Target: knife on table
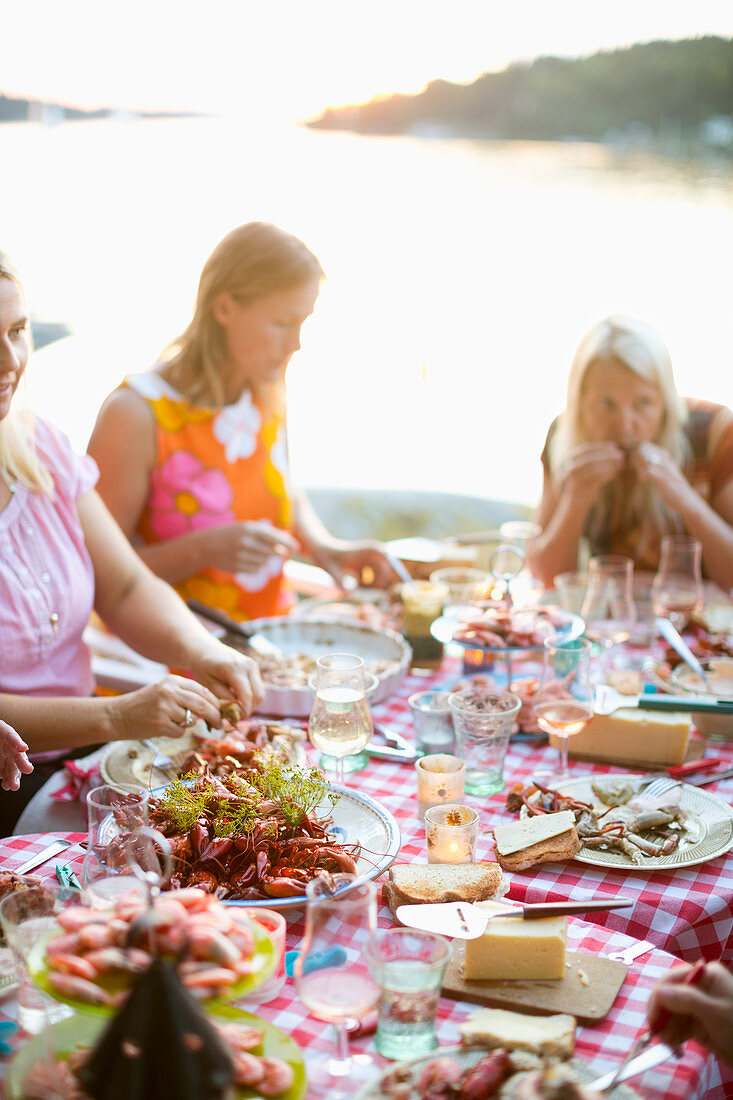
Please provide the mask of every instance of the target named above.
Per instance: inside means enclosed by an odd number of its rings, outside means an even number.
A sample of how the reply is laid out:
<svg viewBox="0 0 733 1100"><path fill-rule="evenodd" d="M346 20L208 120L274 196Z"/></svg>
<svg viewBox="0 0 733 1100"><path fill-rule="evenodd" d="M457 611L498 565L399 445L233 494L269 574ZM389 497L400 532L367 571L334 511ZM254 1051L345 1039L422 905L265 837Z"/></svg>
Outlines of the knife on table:
<svg viewBox="0 0 733 1100"><path fill-rule="evenodd" d="M14 871L15 874L22 875L36 868L66 849L71 846L71 842L56 840L44 848L41 852L30 858Z"/></svg>
<svg viewBox="0 0 733 1100"><path fill-rule="evenodd" d="M591 1082L587 1087L591 1090L601 1093L629 1078L640 1074L676 1056L674 1051L664 1043L657 1043L648 1047L635 1057L627 1062L620 1071L612 1071Z"/></svg>
<svg viewBox="0 0 733 1100"><path fill-rule="evenodd" d="M526 920L532 920L564 915L578 915L594 911L602 911L632 906L633 900L620 898L613 900L590 900L582 902L564 902L515 905L495 903L496 908L487 908L463 901L443 903L417 904L408 904L397 907L395 916L403 925L460 939L475 939L483 934L490 920L508 917L521 917Z"/></svg>

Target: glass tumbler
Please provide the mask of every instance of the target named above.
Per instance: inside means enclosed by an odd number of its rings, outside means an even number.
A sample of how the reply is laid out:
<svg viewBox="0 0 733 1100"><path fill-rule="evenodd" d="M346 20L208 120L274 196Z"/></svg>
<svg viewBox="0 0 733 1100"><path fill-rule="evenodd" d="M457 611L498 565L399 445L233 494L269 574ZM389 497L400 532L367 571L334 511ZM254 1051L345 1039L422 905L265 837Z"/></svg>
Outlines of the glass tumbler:
<svg viewBox="0 0 733 1100"><path fill-rule="evenodd" d="M378 1051L385 1057L396 1060L418 1056L429 1052L437 1046L435 1023L443 973L451 952L450 941L440 935L404 928L378 929L370 938L365 949L366 958L380 987L379 1018L375 1042Z"/></svg>
<svg viewBox="0 0 733 1100"><path fill-rule="evenodd" d="M83 884L92 896L93 903L100 907L112 904L117 897L128 892L139 894L144 889L132 873L127 859L131 841L131 835L137 828L148 825L149 792L130 785L114 785L106 784L92 789L87 795L88 831L87 849L82 872Z"/></svg>
<svg viewBox="0 0 733 1100"><path fill-rule="evenodd" d="M427 754L442 753L452 754L454 750L455 738L451 710L448 704L449 692L437 690L426 690L409 695L408 702L412 715L415 747L416 751Z"/></svg>
<svg viewBox="0 0 733 1100"><path fill-rule="evenodd" d="M515 719L521 707L521 700L511 692L490 691L474 688L452 693L449 697L456 737L456 755L462 758L466 765L465 788L468 793L478 795L492 794L502 790L505 785L503 774L504 762Z"/></svg>
<svg viewBox="0 0 733 1100"><path fill-rule="evenodd" d="M19 981L17 997L19 1026L29 1035L43 1032L50 1024L74 1014L70 1008L56 1002L35 985L29 972L36 961L36 955L42 951L45 941L60 930L55 915L68 906L88 905L88 898L76 888L51 886L35 887L8 895L0 904L0 923L13 956Z"/></svg>

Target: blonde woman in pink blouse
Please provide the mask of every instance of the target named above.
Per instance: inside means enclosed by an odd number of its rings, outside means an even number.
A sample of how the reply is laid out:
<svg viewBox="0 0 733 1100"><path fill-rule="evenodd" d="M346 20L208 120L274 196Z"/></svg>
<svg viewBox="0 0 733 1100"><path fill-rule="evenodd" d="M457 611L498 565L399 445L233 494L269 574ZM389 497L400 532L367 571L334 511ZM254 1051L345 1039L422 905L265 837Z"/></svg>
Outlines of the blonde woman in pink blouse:
<svg viewBox="0 0 733 1100"><path fill-rule="evenodd" d="M93 459L75 455L66 437L50 424L11 407L29 356L28 316L20 278L5 255L0 251L0 713L25 739L33 752L63 753L68 749L112 740L178 736L199 717L214 727L220 725L219 699L236 699L247 714L262 700L262 683L255 663L214 639L196 619L169 585L154 576L133 550L93 488L99 475ZM93 608L113 632L146 657L189 671L192 678L170 675L158 683L121 696L94 699L90 657L81 636ZM18 796L2 794L1 807Z"/></svg>

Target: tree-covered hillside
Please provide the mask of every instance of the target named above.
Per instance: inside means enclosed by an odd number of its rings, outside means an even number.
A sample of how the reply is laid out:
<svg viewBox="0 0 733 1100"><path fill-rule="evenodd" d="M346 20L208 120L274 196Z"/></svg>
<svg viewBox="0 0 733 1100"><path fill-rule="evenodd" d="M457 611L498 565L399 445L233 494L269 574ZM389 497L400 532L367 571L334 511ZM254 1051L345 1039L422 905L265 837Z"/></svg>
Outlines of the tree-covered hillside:
<svg viewBox="0 0 733 1100"><path fill-rule="evenodd" d="M486 73L469 85L457 85L436 79L420 95L396 95L372 99L369 103L329 109L308 125L326 129L351 129L366 133L445 132L492 138L544 139L579 138L598 141L612 131L640 124L654 135L690 133L714 116L733 116L733 40L706 37L674 42L658 41L575 60L544 57L529 63L515 63L499 73Z"/></svg>

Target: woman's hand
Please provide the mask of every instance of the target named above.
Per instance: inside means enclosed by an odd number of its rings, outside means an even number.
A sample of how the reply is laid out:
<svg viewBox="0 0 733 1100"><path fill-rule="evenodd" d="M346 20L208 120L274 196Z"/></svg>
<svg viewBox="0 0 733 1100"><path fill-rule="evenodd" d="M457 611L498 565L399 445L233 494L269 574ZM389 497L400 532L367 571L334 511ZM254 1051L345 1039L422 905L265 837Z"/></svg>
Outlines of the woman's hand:
<svg viewBox="0 0 733 1100"><path fill-rule="evenodd" d="M206 545L208 565L232 573L254 574L275 555L285 560L300 548L297 541L288 531L276 527L265 520L243 522L209 528L200 534Z"/></svg>
<svg viewBox="0 0 733 1100"><path fill-rule="evenodd" d="M11 726L0 719L0 786L7 791L18 791L22 774L30 774L34 769L27 756L28 746Z"/></svg>
<svg viewBox="0 0 733 1100"><path fill-rule="evenodd" d="M343 580L345 573L356 577L358 583L383 588L394 582L396 575L390 564L380 543L368 540L364 540L317 547L313 553L315 562L332 575L338 584L343 586Z"/></svg>
<svg viewBox="0 0 733 1100"><path fill-rule="evenodd" d="M688 964L676 967L667 973L654 988L650 996L647 1011L649 1024L653 1026L663 1008L671 1014L671 1019L660 1032L660 1039L674 1048L687 1039L694 1038L727 1063L733 1066L733 974L718 962L707 963L698 982L692 987L683 984L691 968Z"/></svg>
<svg viewBox="0 0 733 1100"><path fill-rule="evenodd" d="M683 503L694 491L677 464L667 450L653 443L647 442L641 444L634 453L630 461L640 480L648 482L656 488L667 504L677 506Z"/></svg>
<svg viewBox="0 0 733 1100"><path fill-rule="evenodd" d="M195 678L212 690L219 699L233 699L240 703L243 713L249 716L264 697L264 688L257 663L250 658L211 637L202 648L192 656L191 670Z"/></svg>
<svg viewBox="0 0 733 1100"><path fill-rule="evenodd" d="M622 469L626 461L625 451L614 442L592 442L577 445L568 452L562 470L563 483L569 493L574 497L591 503L599 489L611 481Z"/></svg>
<svg viewBox="0 0 733 1100"><path fill-rule="evenodd" d="M220 706L216 696L210 689L193 680L171 674L159 682L119 696L109 700L114 732L113 739L143 740L156 737L178 737L200 717L210 728L219 728L221 724Z"/></svg>

